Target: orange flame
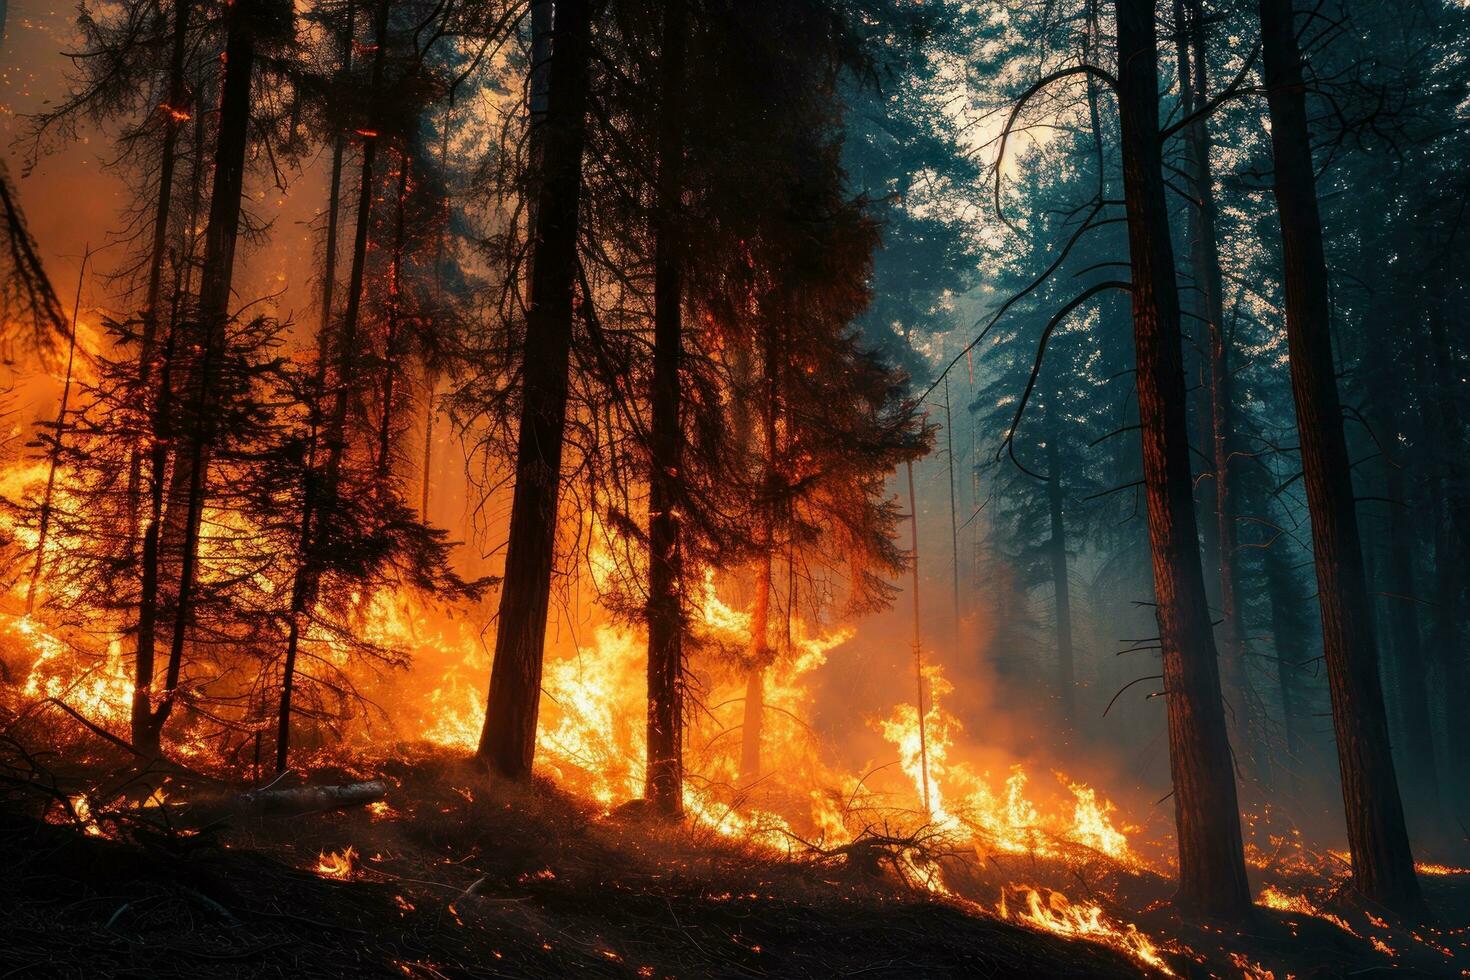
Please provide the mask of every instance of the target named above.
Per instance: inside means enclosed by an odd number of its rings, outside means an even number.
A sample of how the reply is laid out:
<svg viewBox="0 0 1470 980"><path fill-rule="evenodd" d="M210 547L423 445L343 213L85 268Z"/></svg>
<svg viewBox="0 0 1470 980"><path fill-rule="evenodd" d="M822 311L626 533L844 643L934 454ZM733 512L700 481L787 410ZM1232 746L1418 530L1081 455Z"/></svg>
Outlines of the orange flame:
<svg viewBox="0 0 1470 980"><path fill-rule="evenodd" d="M346 880L353 878L358 862L358 856L354 847L349 845L344 851L320 852L315 868L316 872L324 877Z"/></svg>

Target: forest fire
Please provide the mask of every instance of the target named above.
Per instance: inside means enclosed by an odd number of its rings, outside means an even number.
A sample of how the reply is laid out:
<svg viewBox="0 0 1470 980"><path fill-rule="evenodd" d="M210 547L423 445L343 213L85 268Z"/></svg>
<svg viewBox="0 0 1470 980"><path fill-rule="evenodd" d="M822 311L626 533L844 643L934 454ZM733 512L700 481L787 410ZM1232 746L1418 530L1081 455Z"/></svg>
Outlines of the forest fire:
<svg viewBox="0 0 1470 980"><path fill-rule="evenodd" d="M738 673L715 671L700 694L708 709L689 723L683 807L692 823L727 838L795 857L852 847L874 834L874 819L896 832L894 868L909 885L1027 927L1108 947L1161 974L1175 972L1154 941L1095 902L1074 903L1061 889L1005 881L992 911L970 897L971 885L949 883L945 866L963 854L983 865L989 855L1015 855L1067 865L1102 860L1122 871L1162 873L1134 852L1114 806L1092 787L1058 771L1054 779L1070 798L1043 803L1028 794L1029 772L1015 763L998 779L966 762L965 726L944 707L955 689L938 665L925 668L926 716L922 738L914 705L901 702L868 722L895 754L907 790L823 763L810 733L811 677L857 635L851 626L816 632L798 617L791 623L791 655L777 660L764 674L764 705L794 724L790 731L767 732L763 750L764 787L754 796L734 790L741 783L738 715L747 680ZM605 815L643 797L647 748L641 718L647 640L638 630L603 622L570 653L547 661L537 745L539 768L568 790L597 802ZM382 718L392 731L456 752L473 753L480 736L487 655L470 617L448 617L389 588L352 596L352 614L365 641L380 649L403 651L421 666L406 675L355 676L365 692L383 682L399 701L411 691L412 708ZM29 660L26 676L13 687L21 704L59 703L99 729L125 729L132 692L131 670L120 637L105 638L100 650L91 632L47 623L44 615L6 615L0 621L12 662ZM744 650L752 644L752 613L722 600L713 570L704 571L690 632L712 645ZM1355 937L1360 935L1344 918L1273 885L1260 892L1261 907L1318 918ZM226 771L230 765L204 730L196 728L173 745L180 758ZM360 858L355 847L322 851L311 869L323 877L346 881L357 878ZM71 816L89 837L114 835L92 812L86 794L70 799ZM589 561L593 591L607 591L618 563L596 548ZM365 715L343 738L343 760L355 759L377 726ZM32 465L10 475L15 494L24 497L46 478L45 468ZM1286 864L1326 875L1349 858L1343 851ZM352 649L323 634L324 657L348 669ZM1464 868L1421 861L1418 872L1436 877L1467 874ZM394 819L397 812L381 801L367 808L375 819ZM158 789L134 806L164 807L168 796ZM1381 938L1369 936L1373 947L1391 958L1397 954ZM42 580L46 595L66 587L49 576ZM1453 951L1417 934L1414 939L1452 957ZM1270 975L1245 957L1244 975ZM219 575L236 574L225 549ZM23 583L16 584L9 602L24 603Z"/></svg>
<svg viewBox="0 0 1470 980"><path fill-rule="evenodd" d="M952 0L120 0L57 6L0 1L0 717L0 976L1104 976L1470 975L1470 711L1470 345L1466 342L1468 7L1129 0L996 5Z"/></svg>

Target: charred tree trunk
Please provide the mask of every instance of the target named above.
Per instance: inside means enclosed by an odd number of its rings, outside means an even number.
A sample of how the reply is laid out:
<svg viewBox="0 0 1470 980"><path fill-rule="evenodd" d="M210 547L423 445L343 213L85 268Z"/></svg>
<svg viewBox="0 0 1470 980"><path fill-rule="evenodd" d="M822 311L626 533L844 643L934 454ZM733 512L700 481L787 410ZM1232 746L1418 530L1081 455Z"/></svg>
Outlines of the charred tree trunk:
<svg viewBox="0 0 1470 980"><path fill-rule="evenodd" d="M327 220L322 278L321 316L318 331L318 366L319 372L327 361L326 343L330 333L334 300L341 205L341 186L347 139L344 131L339 128L333 139L333 148L329 182ZM353 34L355 19L355 8L349 4L342 39L342 61L338 76L340 82L350 75L352 62Z"/></svg>
<svg viewBox="0 0 1470 980"><path fill-rule="evenodd" d="M159 388L151 417L151 427L154 437L149 454L149 509L142 539L140 597L134 664L134 687L130 716L130 729L134 748L146 757L160 754L161 725L155 725L151 695L154 681L161 571L160 545L171 427L173 368L176 352L177 323L172 323L162 355Z"/></svg>
<svg viewBox="0 0 1470 980"><path fill-rule="evenodd" d="M531 285L523 363L523 398L516 462L516 475L490 689L478 757L503 776L528 778L533 761L551 575L554 557L572 327L572 299L578 261L577 249L588 82L591 14L587 0L556 0L547 115L543 127L544 165L537 193Z"/></svg>
<svg viewBox="0 0 1470 980"><path fill-rule="evenodd" d="M168 507L144 533L154 538L151 548L145 539L145 581L152 578L152 588L145 587L140 617L133 727L138 750L150 754L157 753L162 730L171 711L182 666L182 654L190 616L210 443L214 435L213 403L225 341L235 250L239 230L255 48L256 0L240 0L229 13L210 210L206 226L196 330L201 354L189 381L191 392L185 448L175 459ZM158 525L174 522L173 513L181 517L176 526L182 541L176 592L172 610L172 635L164 688L158 706L139 718L139 701L149 700L149 690L141 684L145 672L151 679L159 609L164 602L160 595L161 569L169 533ZM146 634L142 624L145 617L150 621Z"/></svg>
<svg viewBox="0 0 1470 980"><path fill-rule="evenodd" d="M550 80L552 64L555 11L553 0L530 0L531 38L528 89L527 151L522 194L526 204L528 236L525 276L527 283L534 283L535 273L534 265L538 250L538 212L546 169L547 120L550 109Z"/></svg>
<svg viewBox="0 0 1470 980"><path fill-rule="evenodd" d="M139 364L142 383L146 386L151 368L151 357L156 336L163 270L165 259L180 127L190 119L192 109L186 108L185 68L191 0L176 0L174 7L174 25L169 66L168 103L162 107L163 136L160 147L157 194L148 263L148 283L143 314L141 351Z"/></svg>
<svg viewBox="0 0 1470 980"><path fill-rule="evenodd" d="M1259 8L1275 170L1274 191L1282 229L1288 346L1306 493L1311 519L1324 643L1355 887L1366 897L1402 914L1417 914L1422 908L1389 741L1345 439L1333 362L1326 269L1306 113L1305 90L1291 0L1260 0Z"/></svg>
<svg viewBox="0 0 1470 980"><path fill-rule="evenodd" d="M752 666L747 669L745 698L743 705L740 781L743 786L750 786L759 780L761 773L761 744L763 732L765 668Z"/></svg>
<svg viewBox="0 0 1470 980"><path fill-rule="evenodd" d="M764 675L775 658L769 639L774 557L776 542L777 498L780 493L780 474L777 423L781 408L781 380L778 329L768 316L763 331L761 384L759 400L761 415L761 443L764 465L758 508L760 522L751 628L751 645L742 731L741 782L747 785L759 779L764 715Z"/></svg>
<svg viewBox="0 0 1470 980"><path fill-rule="evenodd" d="M647 679L648 692L646 797L662 815L677 816L682 810L682 728L683 685L681 563L677 507L682 471L682 446L680 372L682 340L682 282L678 212L681 195L683 141L680 95L684 75L685 13L683 0L667 0L664 6L660 88L658 203L655 215L654 353L651 406L651 451L649 513L649 591L646 610L648 628Z"/></svg>
<svg viewBox="0 0 1470 980"><path fill-rule="evenodd" d="M138 370L140 390L147 391L152 379L169 221L173 196L174 174L177 164L179 128L191 117L185 107L186 90L185 67L191 0L176 0L174 7L175 22L170 57L167 103L162 108L163 136L160 148L157 193L148 263L148 282L142 318ZM127 490L131 533L136 536L142 472L142 451L134 450L130 457Z"/></svg>
<svg viewBox="0 0 1470 980"><path fill-rule="evenodd" d="M1117 3L1118 89L1124 181L1132 272L1132 296L1137 366L1137 393L1142 431L1144 476L1165 687L1180 866L1179 906L1190 911L1234 918L1246 916L1252 904L1245 871L1232 763L1221 699L1218 667L1200 560L1191 481L1178 295L1162 173L1155 21L1152 0L1121 0Z"/></svg>
<svg viewBox="0 0 1470 980"><path fill-rule="evenodd" d="M419 519L425 523L429 522L430 497L432 485L431 474L433 463L433 450L437 409L437 373L431 368L426 368L424 385L425 391L424 436L421 470L421 491L419 507Z"/></svg>
<svg viewBox="0 0 1470 980"><path fill-rule="evenodd" d="M289 756L291 714L296 672L295 667L308 608L316 596L322 572L320 558L335 514L346 447L348 414L356 381L358 326L364 281L376 177L376 158L380 136L375 129L365 137L361 155L359 188L347 298L339 331L334 331L336 362L335 390L331 414L326 420L324 430L326 456L319 474L309 464L303 494L298 563L293 582L286 644L282 670L282 687L277 716L276 771L285 771ZM375 93L382 91L386 53L390 0L378 0L374 21L374 56L369 89Z"/></svg>
<svg viewBox="0 0 1470 980"><path fill-rule="evenodd" d="M394 235L390 263L387 326L383 372L381 413L378 437L377 472L380 488L385 487L392 473L392 454L394 403L397 379L400 368L402 268L405 245L405 208L408 191L411 157L406 147L401 155L399 177L396 189Z"/></svg>

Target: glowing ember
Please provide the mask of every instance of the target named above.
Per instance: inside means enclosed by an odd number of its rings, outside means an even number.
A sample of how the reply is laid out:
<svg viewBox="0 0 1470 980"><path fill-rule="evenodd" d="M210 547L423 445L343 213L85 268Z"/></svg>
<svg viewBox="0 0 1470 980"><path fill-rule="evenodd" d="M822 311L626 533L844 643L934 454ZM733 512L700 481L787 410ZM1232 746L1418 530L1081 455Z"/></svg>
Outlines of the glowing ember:
<svg viewBox="0 0 1470 980"><path fill-rule="evenodd" d="M71 808L77 822L89 836L104 837L105 833L99 825L92 813L89 799L84 795L75 795L70 800Z"/></svg>
<svg viewBox="0 0 1470 980"><path fill-rule="evenodd" d="M354 847L349 845L345 850L320 853L314 870L324 877L346 880L353 877L358 863L358 856Z"/></svg>

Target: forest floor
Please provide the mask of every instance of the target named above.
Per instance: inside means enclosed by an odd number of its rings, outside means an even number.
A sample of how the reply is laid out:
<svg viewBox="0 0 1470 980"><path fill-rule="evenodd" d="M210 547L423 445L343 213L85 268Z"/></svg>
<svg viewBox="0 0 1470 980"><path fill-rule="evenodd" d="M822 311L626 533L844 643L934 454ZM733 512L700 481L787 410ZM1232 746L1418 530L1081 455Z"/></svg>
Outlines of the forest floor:
<svg viewBox="0 0 1470 980"><path fill-rule="evenodd" d="M962 900L917 893L855 866L778 858L703 828L659 826L627 808L612 815L541 782L527 788L495 787L462 761L433 755L312 773L313 784L386 777L391 787L386 800L371 806L277 818L242 815L190 834L159 830L154 820L76 825L39 821L15 793L0 799L0 977L548 977L565 975L663 977L1137 977L1155 972L1111 948L1009 924ZM1459 975L1470 961L1415 949L1375 950L1370 940L1313 916L1263 910L1260 922L1240 931L1183 925L1156 899L1168 885L1162 879L1133 875L1116 892L1151 907L1134 920L1160 943L1170 970L1185 976L1287 976ZM1470 908L1470 881L1433 880L1437 905Z"/></svg>

